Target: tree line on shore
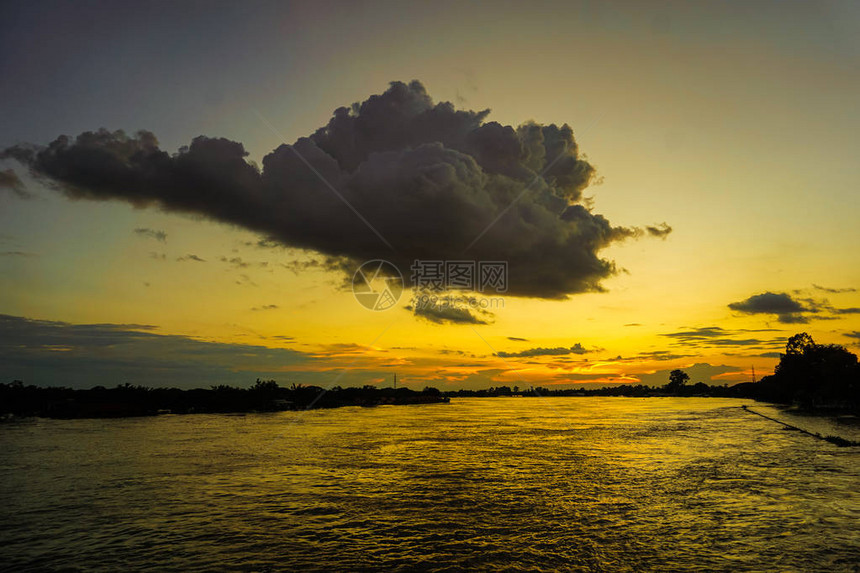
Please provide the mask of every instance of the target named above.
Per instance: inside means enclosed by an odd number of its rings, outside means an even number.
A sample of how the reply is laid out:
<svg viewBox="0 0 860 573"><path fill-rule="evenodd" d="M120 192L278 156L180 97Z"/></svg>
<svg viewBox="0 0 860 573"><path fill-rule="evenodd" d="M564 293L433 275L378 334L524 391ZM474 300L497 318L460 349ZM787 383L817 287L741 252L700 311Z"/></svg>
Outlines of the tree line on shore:
<svg viewBox="0 0 860 573"><path fill-rule="evenodd" d="M700 382L691 385L689 375L681 369L671 370L668 382L662 386L650 386L642 384L594 388L562 388L532 387L523 390L518 387L501 386L480 390L461 390L446 392L446 396L469 397L523 396L533 397L554 396L701 397L749 398L768 402L793 405L806 410L827 409L860 410L860 366L856 355L839 345L815 343L808 333L800 333L790 337L773 374L763 377L760 381L731 385L711 385Z"/></svg>
<svg viewBox="0 0 860 573"><path fill-rule="evenodd" d="M811 410L832 408L860 411L860 367L857 356L840 345L815 343L808 333L799 333L789 339L773 374L764 377L756 383L745 383L734 386L746 397L776 403L793 404L803 409Z"/></svg>
<svg viewBox="0 0 860 573"><path fill-rule="evenodd" d="M144 416L160 414L264 412L357 406L397 405L442 402L448 400L437 390L430 388L418 392L407 388L380 388L368 385L358 388L335 387L327 390L318 386L295 384L283 388L274 380L265 381L259 379L249 389L223 385L187 390L126 384L110 388L99 386L90 389L26 386L20 381L0 385L0 415L33 416L60 418Z"/></svg>
<svg viewBox="0 0 860 573"><path fill-rule="evenodd" d="M325 388L298 384L283 388L274 380L258 380L250 389L222 385L204 389L151 388L126 384L111 388L99 386L90 389L26 386L20 381L0 385L0 415L37 416L60 418L139 416L163 413L189 413L202 412L219 413L290 410L352 406L396 405L445 402L451 397L625 396L630 397L695 396L748 398L770 402L794 405L807 410L836 409L860 412L860 367L857 356L838 345L818 345L806 332L790 337L774 373L756 382L716 386L701 383L689 384L690 378L681 368L671 371L668 383L662 386L630 385L596 388L575 388L554 389L542 387L521 388L505 386L493 387L483 390L442 391L428 386L423 391L367 385L359 388Z"/></svg>

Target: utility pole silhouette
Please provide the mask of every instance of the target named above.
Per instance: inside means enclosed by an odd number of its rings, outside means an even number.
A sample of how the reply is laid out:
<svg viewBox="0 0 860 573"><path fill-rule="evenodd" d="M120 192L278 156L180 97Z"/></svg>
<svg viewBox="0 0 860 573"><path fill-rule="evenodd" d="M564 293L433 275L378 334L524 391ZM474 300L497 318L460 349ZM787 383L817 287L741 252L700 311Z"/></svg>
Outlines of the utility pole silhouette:
<svg viewBox="0 0 860 573"><path fill-rule="evenodd" d="M397 380L397 377L395 372L394 374L394 386L393 386L396 391Z"/></svg>

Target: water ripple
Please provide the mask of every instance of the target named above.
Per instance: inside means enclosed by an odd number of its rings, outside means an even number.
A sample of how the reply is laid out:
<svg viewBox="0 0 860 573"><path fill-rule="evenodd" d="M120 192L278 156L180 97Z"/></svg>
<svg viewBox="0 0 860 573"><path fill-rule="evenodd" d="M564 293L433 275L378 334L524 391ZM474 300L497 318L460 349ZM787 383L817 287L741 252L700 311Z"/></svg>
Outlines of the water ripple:
<svg viewBox="0 0 860 573"><path fill-rule="evenodd" d="M9 571L463 571L857 571L860 560L860 453L791 432L741 410L742 401L714 399L497 398L456 400L440 406L314 411L297 420L295 413L236 416L195 415L126 420L27 421L0 427L0 567ZM840 420L794 419L792 423L824 433L857 431ZM791 415L756 405L779 418Z"/></svg>

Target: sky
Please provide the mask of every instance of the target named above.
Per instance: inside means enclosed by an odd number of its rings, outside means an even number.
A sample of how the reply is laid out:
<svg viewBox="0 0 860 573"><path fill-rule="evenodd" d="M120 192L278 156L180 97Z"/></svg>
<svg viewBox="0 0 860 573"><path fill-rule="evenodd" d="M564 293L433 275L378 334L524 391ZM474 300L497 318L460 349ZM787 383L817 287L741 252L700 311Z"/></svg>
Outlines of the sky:
<svg viewBox="0 0 860 573"><path fill-rule="evenodd" d="M83 387L128 383L158 386L250 385L257 377L326 387L397 383L414 388L552 387L666 383L670 369L683 368L695 383L731 384L771 372L788 337L801 331L856 351L860 338L860 163L860 34L860 6L851 2L486 2L247 2L11 2L0 7L0 236L0 381ZM428 291L416 261L504 263L504 286ZM389 309L368 309L353 292L398 286L397 276L383 272L369 287L356 272L367 261L387 261L402 275L403 291Z"/></svg>

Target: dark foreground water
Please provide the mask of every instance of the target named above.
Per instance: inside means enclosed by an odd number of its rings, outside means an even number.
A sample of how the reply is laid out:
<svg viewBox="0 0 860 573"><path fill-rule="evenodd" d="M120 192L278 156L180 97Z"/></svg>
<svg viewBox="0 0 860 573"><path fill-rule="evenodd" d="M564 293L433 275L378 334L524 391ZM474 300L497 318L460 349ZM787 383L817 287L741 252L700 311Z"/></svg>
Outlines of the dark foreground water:
<svg viewBox="0 0 860 573"><path fill-rule="evenodd" d="M747 401L718 399L512 398L455 400L450 404L244 415L197 415L115 420L32 420L0 425L0 564L8 571L276 571L283 570L356 571L560 571L858 571L860 557L860 448L842 448L790 431L738 408ZM860 440L857 429L824 419L797 418L761 404L752 408L813 430Z"/></svg>

